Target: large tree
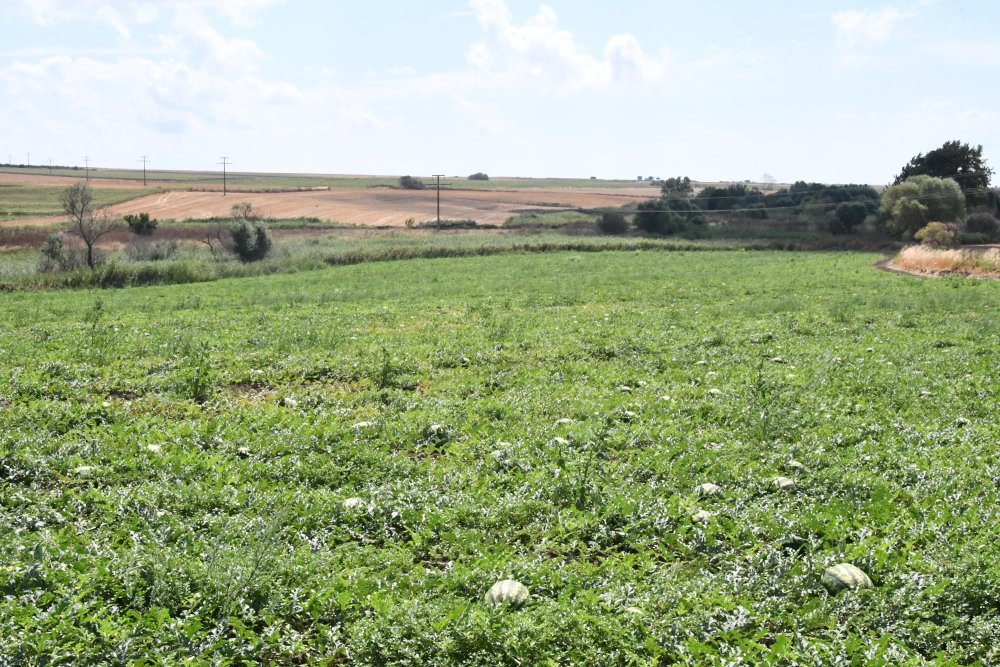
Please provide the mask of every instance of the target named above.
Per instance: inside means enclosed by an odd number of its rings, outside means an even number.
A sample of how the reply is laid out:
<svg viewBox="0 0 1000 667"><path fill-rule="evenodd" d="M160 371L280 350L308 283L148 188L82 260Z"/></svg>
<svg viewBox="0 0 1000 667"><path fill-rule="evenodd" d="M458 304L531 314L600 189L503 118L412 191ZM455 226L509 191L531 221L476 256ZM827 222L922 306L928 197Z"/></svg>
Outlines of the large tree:
<svg viewBox="0 0 1000 667"><path fill-rule="evenodd" d="M118 221L110 217L105 213L97 211L94 202L94 194L90 185L84 182L78 182L64 189L61 199L62 206L71 223L70 233L80 238L86 246L86 258L88 267L92 269L96 263L94 247L99 239L115 230L118 226Z"/></svg>
<svg viewBox="0 0 1000 667"><path fill-rule="evenodd" d="M660 183L661 191L663 197L689 197L693 191L693 187L690 177L672 177L665 180Z"/></svg>
<svg viewBox="0 0 1000 667"><path fill-rule="evenodd" d="M883 194L880 210L889 232L908 241L919 230L931 222L951 223L960 221L965 216L965 199L959 186L955 180L931 177L922 174L908 178L905 182L887 188Z"/></svg>
<svg viewBox="0 0 1000 667"><path fill-rule="evenodd" d="M956 140L947 142L939 148L925 154L919 154L911 159L896 178L894 184L899 185L912 176L920 175L954 179L964 191L988 188L993 170L987 167L982 155L982 145L972 147L968 144Z"/></svg>

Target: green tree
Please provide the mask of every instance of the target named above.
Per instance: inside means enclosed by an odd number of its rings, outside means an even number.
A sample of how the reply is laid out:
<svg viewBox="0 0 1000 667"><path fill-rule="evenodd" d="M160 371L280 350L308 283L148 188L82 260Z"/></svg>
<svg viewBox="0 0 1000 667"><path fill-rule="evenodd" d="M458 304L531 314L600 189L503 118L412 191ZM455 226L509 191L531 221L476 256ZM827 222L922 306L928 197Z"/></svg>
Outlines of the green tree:
<svg viewBox="0 0 1000 667"><path fill-rule="evenodd" d="M755 204L760 204L764 203L763 193L758 188L748 188L745 184L740 183L723 186L709 186L700 191L694 200L700 208L710 211L721 210L719 211L751 208Z"/></svg>
<svg viewBox="0 0 1000 667"><path fill-rule="evenodd" d="M899 185L913 176L920 175L954 179L963 190L980 189L988 188L993 170L987 167L982 155L983 149L981 145L974 147L956 140L947 142L937 149L913 157L896 178L894 184Z"/></svg>
<svg viewBox="0 0 1000 667"><path fill-rule="evenodd" d="M691 179L686 177L672 177L665 180L660 184L662 195L664 197L688 197L692 194L693 190Z"/></svg>
<svg viewBox="0 0 1000 667"><path fill-rule="evenodd" d="M424 182L416 178L409 175L406 175L399 178L399 187L406 189L420 190L425 189L426 186Z"/></svg>
<svg viewBox="0 0 1000 667"><path fill-rule="evenodd" d="M137 215L131 214L123 215L123 219L133 233L138 236L147 236L153 234L158 225L158 221L150 216L148 212L142 212Z"/></svg>
<svg viewBox="0 0 1000 667"><path fill-rule="evenodd" d="M267 257L273 247L273 242L267 227L259 221L259 217L250 202L240 202L232 206L231 212L234 222L229 229L230 238L228 246L242 262L247 263L261 260Z"/></svg>
<svg viewBox="0 0 1000 667"><path fill-rule="evenodd" d="M668 199L663 198L641 202L637 207L637 212L634 218L635 227L648 234L659 235L668 235L680 233L688 230L692 226L700 226L706 223L705 215L688 199Z"/></svg>
<svg viewBox="0 0 1000 667"><path fill-rule="evenodd" d="M883 195L879 211L890 234L907 240L930 222L952 223L961 220L965 214L965 200L960 186L955 180L948 178L939 178L923 175L912 176L902 183L887 188Z"/></svg>
<svg viewBox="0 0 1000 667"><path fill-rule="evenodd" d="M834 234L847 234L852 232L863 223L868 214L868 209L864 202L844 202L838 205L836 209L830 214L829 227L830 231Z"/></svg>
<svg viewBox="0 0 1000 667"><path fill-rule="evenodd" d="M270 253L273 243L267 227L258 222L252 222L245 220L234 222L230 229L233 251L242 262L247 263L264 259Z"/></svg>
<svg viewBox="0 0 1000 667"><path fill-rule="evenodd" d="M978 236L988 243L1000 238L1000 220L989 213L983 212L979 212L971 215L965 220L964 227L964 231L969 234Z"/></svg>

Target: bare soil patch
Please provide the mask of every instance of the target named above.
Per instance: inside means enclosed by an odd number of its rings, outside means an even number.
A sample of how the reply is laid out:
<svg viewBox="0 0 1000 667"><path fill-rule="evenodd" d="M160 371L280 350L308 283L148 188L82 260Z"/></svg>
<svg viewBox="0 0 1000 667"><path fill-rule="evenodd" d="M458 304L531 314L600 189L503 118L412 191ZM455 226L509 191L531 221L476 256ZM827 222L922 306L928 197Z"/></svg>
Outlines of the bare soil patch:
<svg viewBox="0 0 1000 667"><path fill-rule="evenodd" d="M232 205L238 202L249 202L261 216L275 218L312 218L362 226L404 226L407 219L412 218L417 222L436 219L437 195L434 189L417 191L382 188L361 188L277 193L230 193L227 197L217 192L187 191L168 191L139 198L108 207L113 216L146 212L158 219L204 219L229 215ZM446 219L471 219L480 224L500 225L509 217L523 211L556 211L579 208L615 208L636 203L654 196L650 188L563 188L543 189L533 188L521 190L474 190L442 189L441 194L441 218ZM49 217L17 221L19 225L53 224L57 219ZM99 182L91 181L96 188Z"/></svg>

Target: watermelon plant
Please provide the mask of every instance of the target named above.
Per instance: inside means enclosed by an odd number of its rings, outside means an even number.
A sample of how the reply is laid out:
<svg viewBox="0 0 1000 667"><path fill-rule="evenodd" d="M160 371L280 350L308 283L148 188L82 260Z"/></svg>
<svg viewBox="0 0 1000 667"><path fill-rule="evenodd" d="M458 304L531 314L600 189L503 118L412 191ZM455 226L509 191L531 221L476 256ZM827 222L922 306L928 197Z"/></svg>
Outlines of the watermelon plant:
<svg viewBox="0 0 1000 667"><path fill-rule="evenodd" d="M194 284L88 292L0 292L0 664L37 664L670 665L988 665L1000 663L998 518L1000 368L1000 283L920 279L877 271L873 254L631 251L417 259ZM530 591L530 604L493 608L483 594L512 574ZM772 486L779 474L797 483L791 494ZM832 565L837 582L859 585L847 592L823 574ZM703 483L725 492L698 495Z"/></svg>

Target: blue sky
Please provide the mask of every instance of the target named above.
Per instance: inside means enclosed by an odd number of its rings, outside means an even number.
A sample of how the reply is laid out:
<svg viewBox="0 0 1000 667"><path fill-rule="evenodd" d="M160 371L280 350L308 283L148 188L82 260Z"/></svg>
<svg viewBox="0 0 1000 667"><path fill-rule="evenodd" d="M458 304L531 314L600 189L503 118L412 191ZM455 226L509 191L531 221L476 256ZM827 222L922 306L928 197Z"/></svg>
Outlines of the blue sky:
<svg viewBox="0 0 1000 667"><path fill-rule="evenodd" d="M891 3L850 2L620 0L613 2L501 0L432 0L422 3L382 0L0 0L0 160L65 163L127 168L147 154L155 168L209 170L227 155L235 170L375 174L432 173L625 178L682 175L702 180L744 180L771 174L780 181L888 183L910 157L955 139L983 145L990 165L1000 165L1000 32L1000 2L925 0Z"/></svg>

